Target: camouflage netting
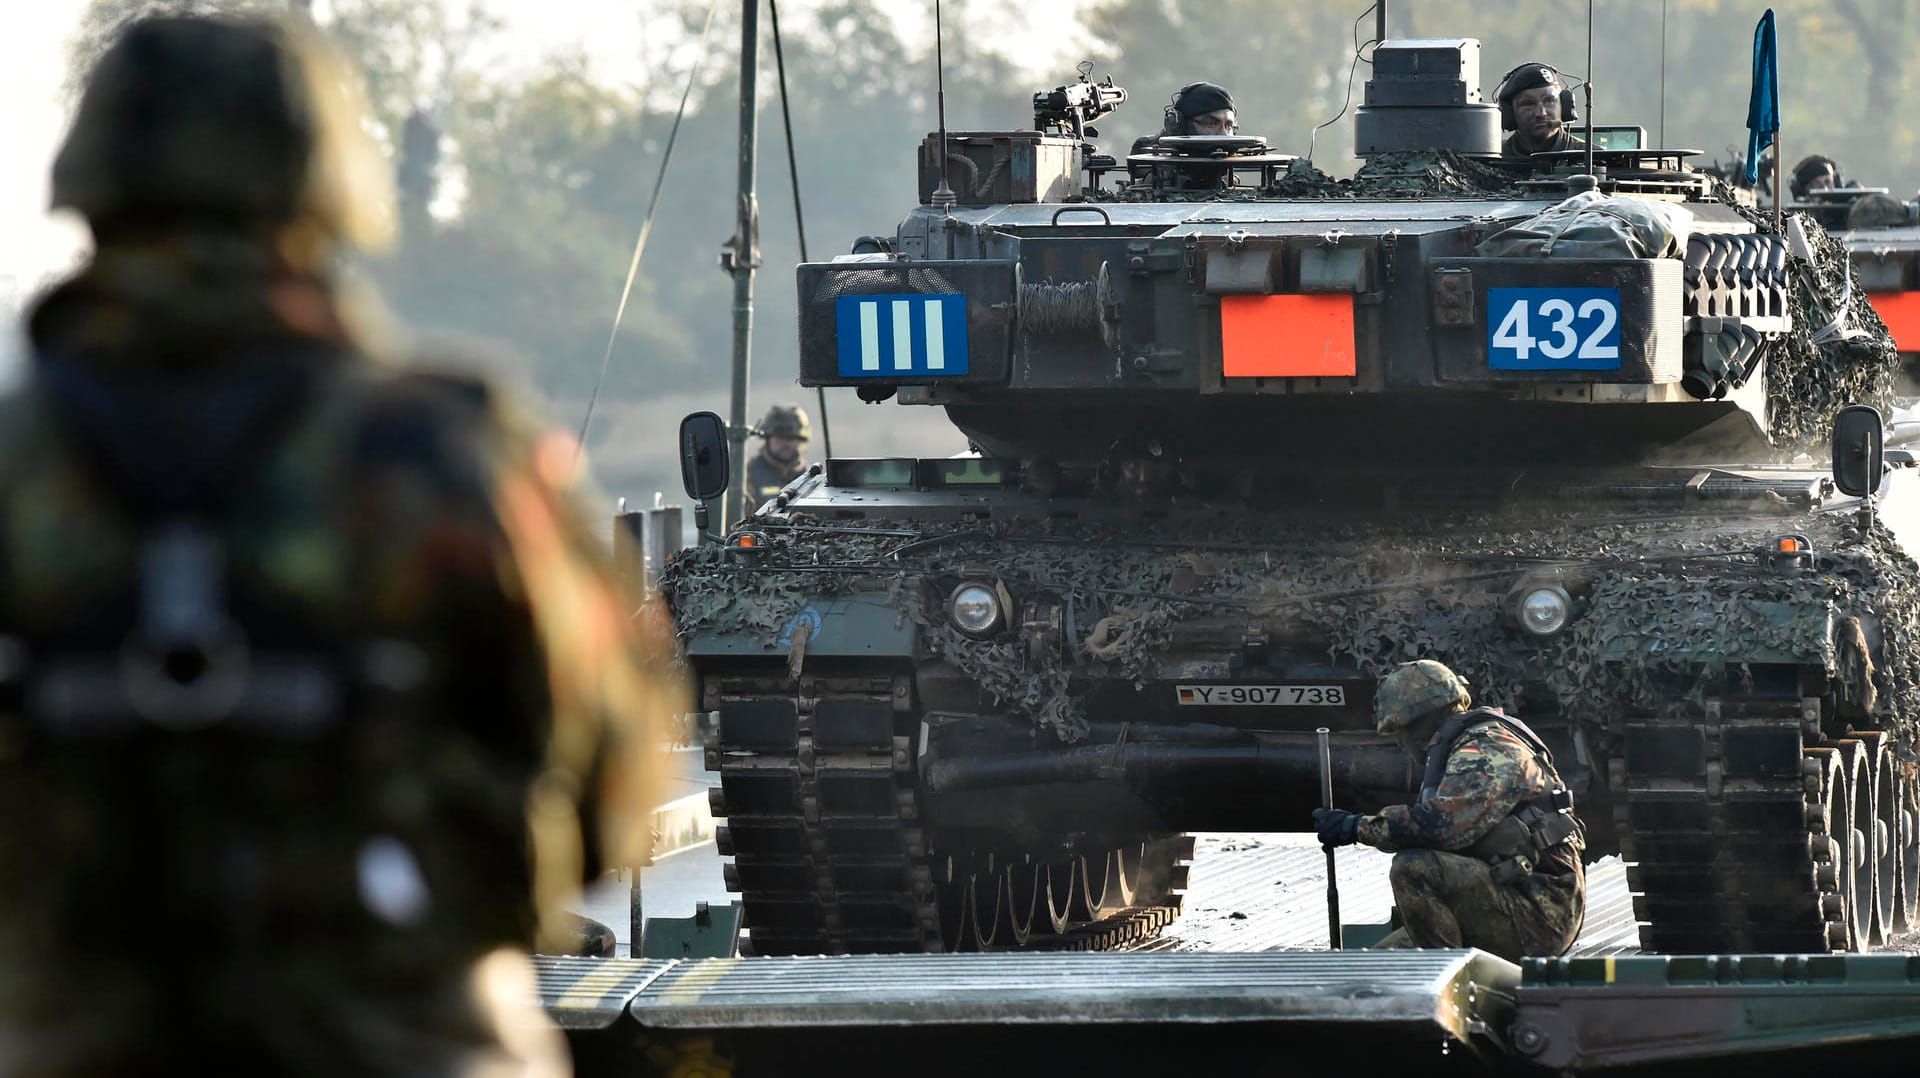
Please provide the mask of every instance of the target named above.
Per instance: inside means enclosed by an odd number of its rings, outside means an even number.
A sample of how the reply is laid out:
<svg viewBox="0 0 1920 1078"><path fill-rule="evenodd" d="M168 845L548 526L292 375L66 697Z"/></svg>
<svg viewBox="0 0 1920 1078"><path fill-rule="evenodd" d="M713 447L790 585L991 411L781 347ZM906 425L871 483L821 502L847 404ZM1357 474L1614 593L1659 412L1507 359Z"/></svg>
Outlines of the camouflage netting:
<svg viewBox="0 0 1920 1078"><path fill-rule="evenodd" d="M1725 674L1737 694L1744 661L1796 661L1823 667L1840 678L1850 699L1876 696L1879 709L1920 718L1920 571L1878 524L1862 540L1854 517L1776 512L1743 515L1687 514L1609 518L1567 513L1421 515L1361 525L1348 520L1272 520L1237 530L1131 532L1123 538L1085 527L899 525L951 540L889 558L900 538L767 531L769 543L747 563L715 546L684 552L663 577L681 633L746 632L771 643L802 603L817 596L881 590L921 626L929 658L946 660L973 677L1005 708L1075 741L1087 732L1083 690L1096 680L1142 680L1160 675L1176 622L1223 615L1306 634L1335 663L1375 677L1414 657L1441 659L1469 679L1479 701L1532 712L1550 697L1572 717L1596 721L1620 709L1655 714L1694 705ZM992 566L1015 598L1070 603L1071 654L1057 648L1034 659L1023 642L973 640L950 628L941 601L957 580L980 577L979 566ZM1545 643L1529 643L1505 624L1505 595L1524 573L1556 573L1576 598L1568 629ZM1820 555L1813 572L1789 574L1766 568L1755 552L1786 531L1806 535ZM1858 648L1849 618L1858 618L1883 641L1868 673Z"/></svg>
<svg viewBox="0 0 1920 1078"><path fill-rule="evenodd" d="M1797 272L1791 298L1792 331L1767 359L1769 418L1775 442L1788 450L1815 447L1825 442L1833 413L1848 404L1871 404L1888 414L1900 368L1896 347L1863 289L1847 287L1851 264L1846 249L1811 217L1802 218L1814 256L1814 287L1809 287L1804 275ZM1763 231L1772 232L1771 214L1744 211ZM1844 311L1828 338L1815 337Z"/></svg>

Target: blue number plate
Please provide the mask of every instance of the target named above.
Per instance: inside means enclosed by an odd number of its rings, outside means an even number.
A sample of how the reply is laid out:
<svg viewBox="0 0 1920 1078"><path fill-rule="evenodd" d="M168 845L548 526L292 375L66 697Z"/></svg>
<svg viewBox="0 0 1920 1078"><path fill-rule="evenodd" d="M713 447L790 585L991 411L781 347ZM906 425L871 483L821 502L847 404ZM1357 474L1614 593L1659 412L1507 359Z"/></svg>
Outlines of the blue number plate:
<svg viewBox="0 0 1920 1078"><path fill-rule="evenodd" d="M917 379L960 376L968 373L968 345L966 297L962 294L907 294L899 295L845 295L836 299L836 322L839 376L848 378Z"/></svg>
<svg viewBox="0 0 1920 1078"><path fill-rule="evenodd" d="M1493 288L1488 290L1489 364L1492 369L1546 371L1575 370L1618 370L1621 366L1620 297L1618 288L1569 287L1565 288Z"/></svg>

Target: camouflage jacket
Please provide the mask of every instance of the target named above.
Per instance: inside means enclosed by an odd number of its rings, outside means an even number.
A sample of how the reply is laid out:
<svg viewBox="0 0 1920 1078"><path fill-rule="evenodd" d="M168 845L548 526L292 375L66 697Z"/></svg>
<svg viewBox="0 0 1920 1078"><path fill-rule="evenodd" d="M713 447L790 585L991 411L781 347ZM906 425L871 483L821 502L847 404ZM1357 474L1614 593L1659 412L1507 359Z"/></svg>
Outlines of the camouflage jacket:
<svg viewBox="0 0 1920 1078"><path fill-rule="evenodd" d="M744 519L802 473L806 467L804 460L797 459L791 466L781 464L768 457L764 449L748 460L746 488L742 493L740 511L736 519Z"/></svg>
<svg viewBox="0 0 1920 1078"><path fill-rule="evenodd" d="M1512 731L1493 721L1469 727L1454 744L1437 790L1416 804L1388 806L1380 814L1362 817L1358 831L1358 841L1383 850L1418 849L1464 851L1524 802L1551 792L1563 785L1551 766Z"/></svg>
<svg viewBox="0 0 1920 1078"><path fill-rule="evenodd" d="M399 373L366 356L343 328L324 285L296 280L269 283L249 266L187 265L202 253L174 250L108 253L40 303L32 318L33 366L25 386L0 402L0 633L30 649L109 653L129 634L142 587L142 545L156 524L188 512L218 541L235 623L262 652L273 644L358 656L364 643L398 644L424 676L387 671L417 685L398 708L345 715L339 737L297 744L207 730L191 737L137 724L120 742L82 743L47 734L33 706L0 717L0 954L23 973L97 938L127 875L142 879L146 909L196 910L217 933L180 930L182 945L207 956L254 953L303 951L314 968L422 968L495 948L569 937L561 902L601 868L642 863L649 849L657 731L690 701L670 668L671 629L662 612L622 595L568 488L577 463L571 438L537 431L505 397L475 379ZM366 843L388 835L413 850L432 915L403 931L368 914ZM246 861L245 886L215 887L236 856Z"/></svg>
<svg viewBox="0 0 1920 1078"><path fill-rule="evenodd" d="M1520 147L1517 141L1517 132L1508 134L1502 143L1502 157L1527 159L1534 152L1552 152L1587 149L1587 142L1572 133L1572 128L1563 124L1558 134L1540 151L1528 151Z"/></svg>

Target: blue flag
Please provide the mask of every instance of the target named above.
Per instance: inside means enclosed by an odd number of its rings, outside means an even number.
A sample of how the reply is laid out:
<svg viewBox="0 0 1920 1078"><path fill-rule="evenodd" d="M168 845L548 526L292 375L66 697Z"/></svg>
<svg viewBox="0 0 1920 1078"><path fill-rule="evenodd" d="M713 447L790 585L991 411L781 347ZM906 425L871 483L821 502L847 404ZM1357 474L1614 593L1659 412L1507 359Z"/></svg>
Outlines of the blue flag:
<svg viewBox="0 0 1920 1078"><path fill-rule="evenodd" d="M1745 161L1744 180L1749 187L1757 182L1760 156L1763 150L1774 144L1779 125L1777 51L1774 12L1769 8L1757 24L1754 42L1751 95L1746 125L1751 133Z"/></svg>

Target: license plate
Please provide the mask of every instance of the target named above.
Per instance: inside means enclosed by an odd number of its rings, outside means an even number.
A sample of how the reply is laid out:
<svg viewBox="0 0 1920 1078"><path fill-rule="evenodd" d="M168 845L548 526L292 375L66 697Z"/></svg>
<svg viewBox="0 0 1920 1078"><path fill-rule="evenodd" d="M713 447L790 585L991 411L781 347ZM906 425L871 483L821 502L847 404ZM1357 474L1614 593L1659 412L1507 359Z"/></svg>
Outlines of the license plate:
<svg viewBox="0 0 1920 1078"><path fill-rule="evenodd" d="M1273 685L1267 684L1217 685L1176 685L1176 702L1183 706L1345 706L1344 685Z"/></svg>

